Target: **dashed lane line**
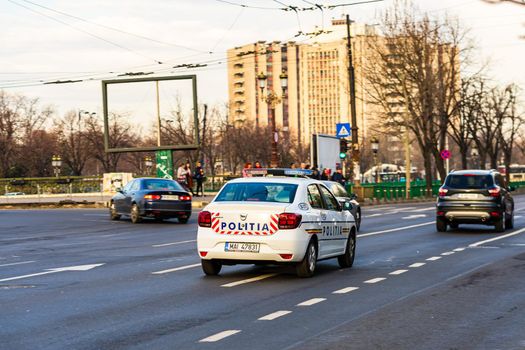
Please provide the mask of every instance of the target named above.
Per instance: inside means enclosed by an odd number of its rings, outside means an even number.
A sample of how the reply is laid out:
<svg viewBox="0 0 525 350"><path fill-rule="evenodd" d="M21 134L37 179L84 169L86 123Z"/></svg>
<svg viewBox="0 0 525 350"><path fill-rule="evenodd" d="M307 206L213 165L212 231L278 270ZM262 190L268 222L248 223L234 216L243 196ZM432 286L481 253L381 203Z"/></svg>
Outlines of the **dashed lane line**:
<svg viewBox="0 0 525 350"><path fill-rule="evenodd" d="M447 252L441 253L442 256L448 256L456 253L453 251L449 251Z"/></svg>
<svg viewBox="0 0 525 350"><path fill-rule="evenodd" d="M362 234L356 236L359 238L366 237L380 234L385 233L399 231L408 229L413 228L420 227L428 225L435 224L435 221L432 221L428 222L406 226L390 229Z"/></svg>
<svg viewBox="0 0 525 350"><path fill-rule="evenodd" d="M416 268L426 265L426 263L418 262L416 263L414 263L408 266L410 268Z"/></svg>
<svg viewBox="0 0 525 350"><path fill-rule="evenodd" d="M359 287L347 287L345 288L344 288L337 290L331 293L334 294L345 294L359 289Z"/></svg>
<svg viewBox="0 0 525 350"><path fill-rule="evenodd" d="M326 298L314 298L307 300L296 305L299 306L309 306L314 305L318 303L322 302L326 300Z"/></svg>
<svg viewBox="0 0 525 350"><path fill-rule="evenodd" d="M453 249L454 252L460 252L465 250L467 248L461 247L459 248Z"/></svg>
<svg viewBox="0 0 525 350"><path fill-rule="evenodd" d="M36 261L24 261L22 262L17 262L13 263L1 264L0 267L10 266L26 264L33 263Z"/></svg>
<svg viewBox="0 0 525 350"><path fill-rule="evenodd" d="M433 257L427 258L426 261L435 261L440 259L443 258L439 256L435 256Z"/></svg>
<svg viewBox="0 0 525 350"><path fill-rule="evenodd" d="M406 220L410 219L414 219L426 217L428 216L425 214L414 214L416 215L411 215L400 218Z"/></svg>
<svg viewBox="0 0 525 350"><path fill-rule="evenodd" d="M386 278L380 277L376 278L375 278L362 282L365 283L370 284L374 284L380 282L384 280L386 280Z"/></svg>
<svg viewBox="0 0 525 350"><path fill-rule="evenodd" d="M468 246L471 247L478 247L486 243L487 243L499 240L519 234L525 232L525 228L522 228L522 229L500 236L485 240L473 243Z"/></svg>
<svg viewBox="0 0 525 350"><path fill-rule="evenodd" d="M269 321L274 320L278 318L289 314L293 312L291 311L285 310L281 310L261 317L257 320L264 320Z"/></svg>
<svg viewBox="0 0 525 350"><path fill-rule="evenodd" d="M223 339L241 332L241 330L227 330L222 332L221 332L203 339L199 340L199 342L216 342Z"/></svg>
<svg viewBox="0 0 525 350"><path fill-rule="evenodd" d="M184 266L180 266L180 267L163 270L154 272L151 273L154 274L164 274L179 271L197 267L202 265L199 263L197 264L193 264Z"/></svg>
<svg viewBox="0 0 525 350"><path fill-rule="evenodd" d="M399 275L404 273L408 271L409 270L403 269L399 269L401 270L397 270L389 273L389 275Z"/></svg>
<svg viewBox="0 0 525 350"><path fill-rule="evenodd" d="M167 243L161 244L157 244L151 246L153 247L162 247L176 245L188 243L196 242L196 240L188 240L184 241L180 241Z"/></svg>
<svg viewBox="0 0 525 350"><path fill-rule="evenodd" d="M428 207L424 208L412 210L412 212L420 212L434 210L437 208L435 207Z"/></svg>
<svg viewBox="0 0 525 350"><path fill-rule="evenodd" d="M271 274L265 274L255 277L238 281L233 282L221 285L221 287L224 287L229 288L244 284L250 283L269 278L279 275L277 273L273 273Z"/></svg>

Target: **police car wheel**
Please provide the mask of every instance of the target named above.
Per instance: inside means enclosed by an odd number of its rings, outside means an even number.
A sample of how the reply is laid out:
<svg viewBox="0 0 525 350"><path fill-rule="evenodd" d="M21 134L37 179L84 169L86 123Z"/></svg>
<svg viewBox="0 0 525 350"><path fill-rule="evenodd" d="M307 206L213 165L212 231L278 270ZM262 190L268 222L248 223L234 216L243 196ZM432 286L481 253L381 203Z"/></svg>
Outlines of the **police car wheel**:
<svg viewBox="0 0 525 350"><path fill-rule="evenodd" d="M299 277L310 277L314 274L317 262L317 246L315 242L311 240L306 250L305 255L303 259L296 267L296 272Z"/></svg>
<svg viewBox="0 0 525 350"><path fill-rule="evenodd" d="M348 238L345 253L342 255L338 257L338 262L341 268L348 268L352 267L354 261L355 255L356 238L354 233L352 232Z"/></svg>
<svg viewBox="0 0 525 350"><path fill-rule="evenodd" d="M110 219L113 220L118 220L122 217L116 211L115 204L112 202L110 206Z"/></svg>
<svg viewBox="0 0 525 350"><path fill-rule="evenodd" d="M140 216L139 210L137 205L135 204L133 204L131 211L131 222L135 224L138 223L139 223L143 220L142 219Z"/></svg>
<svg viewBox="0 0 525 350"><path fill-rule="evenodd" d="M201 260L201 264L203 272L207 275L210 276L214 276L218 275L222 267L222 264L218 262L211 260Z"/></svg>

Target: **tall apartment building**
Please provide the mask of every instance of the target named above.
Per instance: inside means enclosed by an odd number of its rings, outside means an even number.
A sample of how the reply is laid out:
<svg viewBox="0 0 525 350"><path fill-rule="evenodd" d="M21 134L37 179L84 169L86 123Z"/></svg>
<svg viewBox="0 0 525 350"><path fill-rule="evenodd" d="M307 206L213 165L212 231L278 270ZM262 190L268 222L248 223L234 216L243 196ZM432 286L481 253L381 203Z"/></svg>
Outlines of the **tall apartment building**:
<svg viewBox="0 0 525 350"><path fill-rule="evenodd" d="M229 116L231 123L250 121L259 126L266 126L269 121L269 107L263 99L268 90L261 92L258 86L257 75L261 72L268 76L267 87L283 97L281 103L276 106L275 112L277 128L290 133L290 139L298 141L305 145L310 143L311 134L318 133L335 135L336 123L351 122L348 70L348 60L346 20L332 20L332 26L327 29L330 33L313 38L307 42L259 42L227 50L230 111ZM367 57L367 40L375 40L374 28L370 26L352 24L352 45L356 82L356 109L360 141L372 135L370 128L374 121L373 105L366 103L366 92L362 66ZM279 76L284 70L288 77L288 87L285 94L282 94Z"/></svg>

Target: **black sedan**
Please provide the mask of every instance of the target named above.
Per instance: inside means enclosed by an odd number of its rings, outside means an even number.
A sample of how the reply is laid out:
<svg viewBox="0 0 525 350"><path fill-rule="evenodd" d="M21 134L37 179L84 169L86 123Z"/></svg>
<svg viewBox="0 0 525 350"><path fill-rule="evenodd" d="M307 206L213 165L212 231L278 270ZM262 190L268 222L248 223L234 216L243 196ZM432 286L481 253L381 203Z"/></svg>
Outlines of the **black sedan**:
<svg viewBox="0 0 525 350"><path fill-rule="evenodd" d="M192 205L190 193L185 190L180 184L175 181L167 179L151 178L138 178L131 181L123 188L119 190L111 200L110 205L110 216L111 220L118 220L123 215L129 215L133 223L138 223L145 217L154 218L159 221L170 218L177 218L180 223L187 223L191 215Z"/></svg>
<svg viewBox="0 0 525 350"><path fill-rule="evenodd" d="M355 194L348 194L344 187L340 183L332 181L322 181L336 197L338 201L342 202L343 201L348 202L352 205L350 210L353 215L355 219L356 224L356 228L359 232L361 221L361 208L359 202L355 199L357 198Z"/></svg>

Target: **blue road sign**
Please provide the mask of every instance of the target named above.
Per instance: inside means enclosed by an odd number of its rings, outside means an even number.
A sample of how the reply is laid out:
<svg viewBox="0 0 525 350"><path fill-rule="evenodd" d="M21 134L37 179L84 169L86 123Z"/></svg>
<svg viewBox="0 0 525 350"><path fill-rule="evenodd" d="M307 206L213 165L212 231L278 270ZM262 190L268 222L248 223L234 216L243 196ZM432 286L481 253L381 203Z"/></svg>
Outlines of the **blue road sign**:
<svg viewBox="0 0 525 350"><path fill-rule="evenodd" d="M336 126L336 137L338 138L342 138L351 136L351 130L350 123L337 123Z"/></svg>

